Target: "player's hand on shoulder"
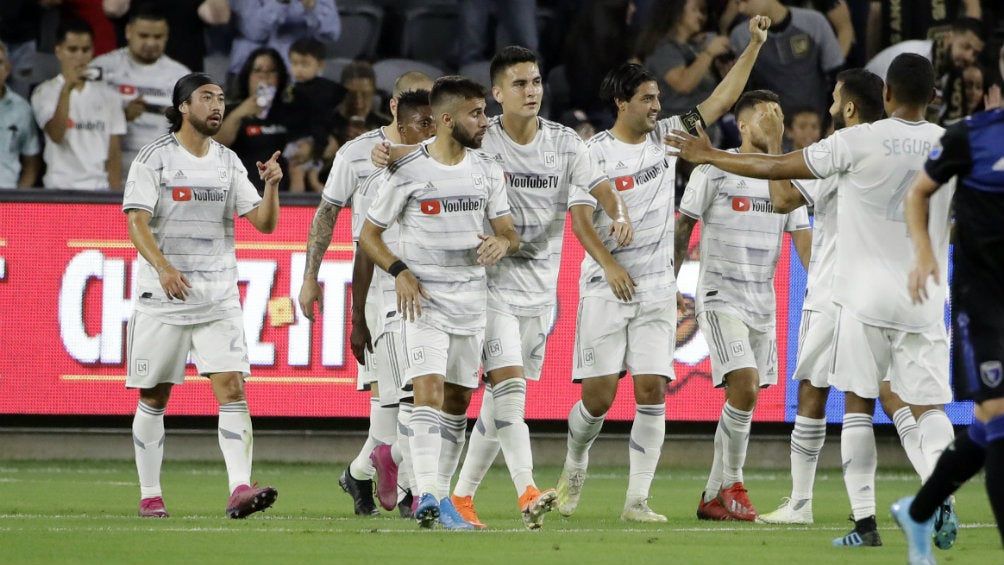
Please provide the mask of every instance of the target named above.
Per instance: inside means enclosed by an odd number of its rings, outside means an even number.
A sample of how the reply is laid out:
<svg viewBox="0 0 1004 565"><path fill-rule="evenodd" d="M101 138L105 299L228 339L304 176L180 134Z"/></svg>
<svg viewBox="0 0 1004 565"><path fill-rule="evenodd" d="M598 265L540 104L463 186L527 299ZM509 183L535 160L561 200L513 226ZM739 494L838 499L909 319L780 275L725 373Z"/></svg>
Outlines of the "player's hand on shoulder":
<svg viewBox="0 0 1004 565"><path fill-rule="evenodd" d="M768 34L768 30L771 25L771 21L770 17L758 15L749 19L749 28L751 36L751 44L762 44L767 40Z"/></svg>
<svg viewBox="0 0 1004 565"><path fill-rule="evenodd" d="M624 302L630 302L635 294L635 283L628 273L622 266L615 262L604 268L604 276L615 296L620 300Z"/></svg>
<svg viewBox="0 0 1004 565"><path fill-rule="evenodd" d="M388 141L384 141L375 145L371 152L371 160L376 168L383 168L387 167L390 161L390 149L391 143Z"/></svg>
<svg viewBox="0 0 1004 565"><path fill-rule="evenodd" d="M694 164L703 164L708 162L714 149L709 138L700 123L694 123L698 134L694 136L687 132L673 129L669 135L664 136L663 141L667 145L675 150L668 150L667 154L681 158Z"/></svg>

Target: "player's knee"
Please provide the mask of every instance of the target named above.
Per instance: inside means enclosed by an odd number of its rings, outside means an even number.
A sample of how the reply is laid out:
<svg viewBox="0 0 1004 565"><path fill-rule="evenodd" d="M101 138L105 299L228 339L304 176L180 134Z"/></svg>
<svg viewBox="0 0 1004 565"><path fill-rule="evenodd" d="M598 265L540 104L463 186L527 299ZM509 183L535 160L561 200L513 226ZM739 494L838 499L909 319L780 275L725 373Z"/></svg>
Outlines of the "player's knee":
<svg viewBox="0 0 1004 565"><path fill-rule="evenodd" d="M245 400L243 382L240 373L224 373L211 376L214 393L219 404L222 405Z"/></svg>

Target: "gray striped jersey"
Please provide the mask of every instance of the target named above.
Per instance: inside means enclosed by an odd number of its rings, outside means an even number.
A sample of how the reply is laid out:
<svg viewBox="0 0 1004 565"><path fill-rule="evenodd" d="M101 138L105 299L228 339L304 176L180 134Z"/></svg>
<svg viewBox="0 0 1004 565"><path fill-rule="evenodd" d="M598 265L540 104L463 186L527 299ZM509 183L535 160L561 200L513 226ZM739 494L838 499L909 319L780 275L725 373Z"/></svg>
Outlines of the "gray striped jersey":
<svg viewBox="0 0 1004 565"><path fill-rule="evenodd" d="M547 314L554 305L570 187L576 186L591 190L606 178L593 161L585 144L572 129L538 117L538 131L532 142L522 145L512 140L504 130L500 115L491 119L481 150L491 155L504 171L505 184L514 225L520 237L520 250L515 254L506 256L495 266L488 269L489 298L494 304L520 316L537 316Z"/></svg>
<svg viewBox="0 0 1004 565"><path fill-rule="evenodd" d="M727 313L760 332L775 326L776 302L773 283L777 262L780 256L784 232L809 229L808 215L804 206L788 214L775 213L770 197L768 181L731 174L709 165L702 165L693 170L680 205L680 212L701 221L700 244L700 269L696 300L696 313L709 310Z"/></svg>
<svg viewBox="0 0 1004 565"><path fill-rule="evenodd" d="M369 328L374 339L386 331L397 331L398 314L397 309L395 280L390 274L379 268L375 268L367 296L367 303L375 305L380 313L380 326L376 328ZM381 187L390 175L386 169L379 169L366 179L355 195L352 208L353 220L353 241L358 242L363 223ZM399 254L398 242L399 236L399 224L395 221L390 224L382 234L382 239L394 255Z"/></svg>
<svg viewBox="0 0 1004 565"><path fill-rule="evenodd" d="M423 322L450 334L475 335L484 329L486 321L487 287L485 268L477 264L477 249L481 243L476 235L485 233L487 221L510 214L501 168L489 155L468 149L463 161L455 165L445 165L432 158L425 145L391 165L366 218L380 228L388 228L395 220L400 223L398 256L419 280L430 298L422 300Z"/></svg>
<svg viewBox="0 0 1004 565"><path fill-rule="evenodd" d="M833 297L833 281L836 259L837 201L837 177L830 177L826 179L808 180L793 180L792 182L813 208L813 215L811 255L807 275L806 295L803 302L803 310L828 312L834 310Z"/></svg>
<svg viewBox="0 0 1004 565"><path fill-rule="evenodd" d="M378 170L371 160L371 152L376 145L387 140L381 127L365 133L343 145L337 152L322 193L322 198L326 201L342 208L351 207L353 198L363 181ZM357 218L353 213L353 232L357 232L356 222ZM357 219L362 220L364 216Z"/></svg>
<svg viewBox="0 0 1004 565"><path fill-rule="evenodd" d="M676 158L666 154L663 136L673 129L687 129L678 115L659 121L653 131L640 144L629 144L616 139L609 130L596 134L587 143L594 160L603 171L624 200L635 231L633 240L629 246L620 247L608 232L612 222L589 194L579 190L573 192L568 205L588 205L594 207L593 224L605 246L620 265L630 274L636 285L635 302L668 300L676 296L676 282L673 269L675 173ZM580 281L580 297L593 296L617 301L604 278L603 269L586 253L581 266Z"/></svg>
<svg viewBox="0 0 1004 565"><path fill-rule="evenodd" d="M149 226L159 249L173 266L187 277L192 286L186 301L168 300L160 284L159 274L140 254L135 295L135 310L155 316L164 323L186 325L221 319L240 312L234 237L234 215L243 216L262 203L256 189L247 178L247 172L234 152L211 139L207 156L197 158L181 146L173 134L167 134L142 148L131 165L124 193L123 211L137 209L151 212Z"/></svg>

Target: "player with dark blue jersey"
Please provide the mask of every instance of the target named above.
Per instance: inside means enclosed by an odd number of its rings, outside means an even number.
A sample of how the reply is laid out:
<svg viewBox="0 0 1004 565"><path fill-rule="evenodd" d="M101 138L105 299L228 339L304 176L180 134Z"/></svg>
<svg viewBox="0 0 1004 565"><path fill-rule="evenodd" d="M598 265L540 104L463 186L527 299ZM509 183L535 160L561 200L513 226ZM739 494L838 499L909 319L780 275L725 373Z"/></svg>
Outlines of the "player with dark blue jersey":
<svg viewBox="0 0 1004 565"><path fill-rule="evenodd" d="M909 284L915 303L927 298L926 282L930 276L937 282L939 275L928 236L928 205L931 195L955 176L958 184L955 199L954 268L952 284L953 376L956 399L975 400L974 421L966 434L960 434L940 458L930 478L915 496L901 499L892 505L892 515L907 536L910 565L935 563L930 541L941 548L947 544L935 531L935 513L944 500L981 469L985 468L986 486L1001 536L1004 541L1004 370L1004 303L1000 298L1004 292L1004 145L1004 111L1000 104L1000 90L995 87L987 98L986 107L997 109L977 114L946 129L940 148L933 150L923 170L907 194L905 208L916 257Z"/></svg>

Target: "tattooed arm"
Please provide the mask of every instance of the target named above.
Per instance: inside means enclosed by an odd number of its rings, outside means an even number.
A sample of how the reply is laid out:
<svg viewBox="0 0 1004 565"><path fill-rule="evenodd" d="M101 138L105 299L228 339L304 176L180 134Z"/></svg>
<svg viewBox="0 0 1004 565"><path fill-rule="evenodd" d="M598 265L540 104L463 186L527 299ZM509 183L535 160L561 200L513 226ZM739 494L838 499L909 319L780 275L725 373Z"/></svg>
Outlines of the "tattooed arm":
<svg viewBox="0 0 1004 565"><path fill-rule="evenodd" d="M319 313L323 313L322 290L317 280L319 270L323 257L331 242L334 227L341 207L322 199L315 214L310 227L306 252L306 260L302 284L299 296L299 303L302 311L309 321L315 321L314 304L317 303Z"/></svg>

